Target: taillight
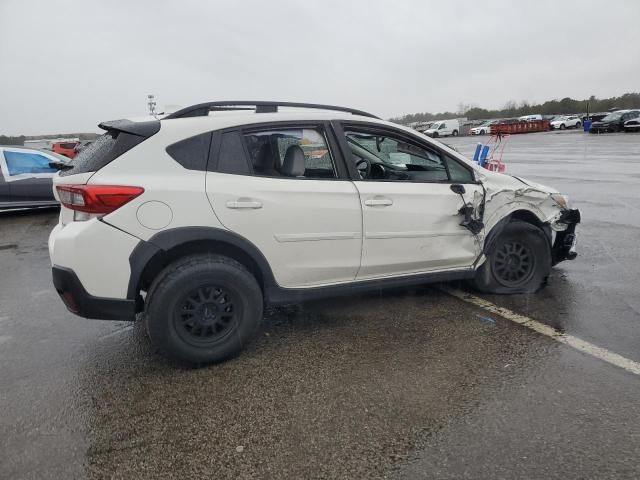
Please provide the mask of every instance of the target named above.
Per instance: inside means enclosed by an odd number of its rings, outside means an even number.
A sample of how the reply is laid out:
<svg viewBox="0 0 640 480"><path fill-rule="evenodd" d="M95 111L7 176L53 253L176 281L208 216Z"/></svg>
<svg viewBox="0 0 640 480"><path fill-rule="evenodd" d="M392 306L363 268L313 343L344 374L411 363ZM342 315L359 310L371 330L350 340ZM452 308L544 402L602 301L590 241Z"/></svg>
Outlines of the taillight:
<svg viewBox="0 0 640 480"><path fill-rule="evenodd" d="M56 188L61 203L66 207L73 210L93 214L107 214L112 212L129 202L143 193L144 189L140 187L126 186L84 185L57 185Z"/></svg>

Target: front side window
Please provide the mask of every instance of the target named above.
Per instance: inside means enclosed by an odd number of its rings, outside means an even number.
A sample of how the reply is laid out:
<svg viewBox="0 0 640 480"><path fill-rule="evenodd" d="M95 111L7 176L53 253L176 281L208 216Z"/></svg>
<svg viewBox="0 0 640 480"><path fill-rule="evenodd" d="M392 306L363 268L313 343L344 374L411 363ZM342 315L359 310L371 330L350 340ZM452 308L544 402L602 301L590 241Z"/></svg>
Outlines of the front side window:
<svg viewBox="0 0 640 480"><path fill-rule="evenodd" d="M253 169L254 175L274 177L307 178L336 178L336 172L329 148L323 130L319 128L285 128L245 133L244 138Z"/></svg>
<svg viewBox="0 0 640 480"><path fill-rule="evenodd" d="M446 126L447 125L443 123L443 125L442 123L439 127L439 130L444 129Z"/></svg>
<svg viewBox="0 0 640 480"><path fill-rule="evenodd" d="M4 156L7 169L9 176L14 176L24 174L48 174L57 172L57 170L49 165L50 159L41 154L28 152L5 151Z"/></svg>
<svg viewBox="0 0 640 480"><path fill-rule="evenodd" d="M424 148L408 142L399 137L391 136L386 133L372 133L347 130L346 135L347 143L351 151L353 160L360 175L363 180L385 180L423 182L429 182L448 181L449 179L445 165L441 156L437 151Z"/></svg>
<svg viewBox="0 0 640 480"><path fill-rule="evenodd" d="M362 180L385 181L438 182L474 183L474 178L471 170L452 158L433 149L406 140L401 136L397 136L386 132L360 131L353 129L346 129L345 134L352 160Z"/></svg>

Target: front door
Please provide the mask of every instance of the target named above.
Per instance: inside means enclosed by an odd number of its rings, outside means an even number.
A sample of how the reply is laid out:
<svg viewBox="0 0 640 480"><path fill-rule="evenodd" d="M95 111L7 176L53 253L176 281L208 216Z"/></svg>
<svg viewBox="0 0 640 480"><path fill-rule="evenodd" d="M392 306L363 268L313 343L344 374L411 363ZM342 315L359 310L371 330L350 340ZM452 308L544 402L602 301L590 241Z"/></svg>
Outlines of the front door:
<svg viewBox="0 0 640 480"><path fill-rule="evenodd" d="M471 169L443 152L401 131L344 125L344 147L358 169L360 178L354 182L359 192L363 211L364 240L361 266L357 278L366 279L415 273L467 268L473 264L480 252L480 240L466 228L460 225L463 218L459 211L465 202L473 202L474 196L481 195L481 187L475 183ZM464 200L450 188L452 184L464 185Z"/></svg>
<svg viewBox="0 0 640 480"><path fill-rule="evenodd" d="M360 263L362 228L362 216L357 188L343 173L345 167L337 165L326 130L322 125L293 125L227 132L218 137L220 145L214 166L207 175L206 186L207 194L216 216L225 227L253 242L266 258L279 285L290 288L325 285L355 280Z"/></svg>

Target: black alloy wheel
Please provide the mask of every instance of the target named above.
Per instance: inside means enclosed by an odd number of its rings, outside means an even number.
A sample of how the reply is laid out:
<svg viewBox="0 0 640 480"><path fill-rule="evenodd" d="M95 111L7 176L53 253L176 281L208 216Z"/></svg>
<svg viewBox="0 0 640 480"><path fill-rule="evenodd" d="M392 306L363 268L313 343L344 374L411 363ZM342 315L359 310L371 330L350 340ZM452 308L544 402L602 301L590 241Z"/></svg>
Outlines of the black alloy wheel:
<svg viewBox="0 0 640 480"><path fill-rule="evenodd" d="M510 242L502 244L500 249L496 251L492 259L492 267L496 280L505 287L512 288L516 288L528 282L535 271L535 257L529 247L517 241L510 241Z"/></svg>
<svg viewBox="0 0 640 480"><path fill-rule="evenodd" d="M240 305L230 292L225 289L215 285L205 285L192 290L177 303L174 315L174 328L182 340L194 346L210 346L222 341L236 329L238 318L241 314Z"/></svg>

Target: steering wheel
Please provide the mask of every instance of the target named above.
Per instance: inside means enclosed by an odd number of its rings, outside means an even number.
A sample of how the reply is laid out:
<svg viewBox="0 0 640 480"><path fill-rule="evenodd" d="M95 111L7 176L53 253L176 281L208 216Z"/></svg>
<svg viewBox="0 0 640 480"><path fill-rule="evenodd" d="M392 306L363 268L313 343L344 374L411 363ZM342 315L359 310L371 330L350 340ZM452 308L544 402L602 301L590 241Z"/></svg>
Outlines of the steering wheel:
<svg viewBox="0 0 640 480"><path fill-rule="evenodd" d="M361 179L365 179L369 177L371 173L371 163L367 158L357 157L356 163L356 167L361 178Z"/></svg>

